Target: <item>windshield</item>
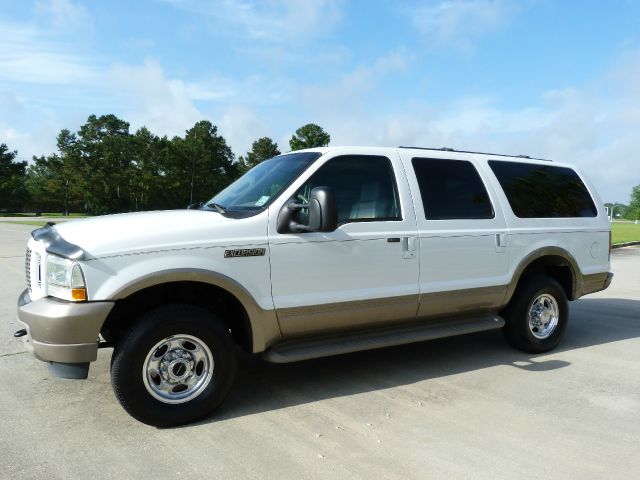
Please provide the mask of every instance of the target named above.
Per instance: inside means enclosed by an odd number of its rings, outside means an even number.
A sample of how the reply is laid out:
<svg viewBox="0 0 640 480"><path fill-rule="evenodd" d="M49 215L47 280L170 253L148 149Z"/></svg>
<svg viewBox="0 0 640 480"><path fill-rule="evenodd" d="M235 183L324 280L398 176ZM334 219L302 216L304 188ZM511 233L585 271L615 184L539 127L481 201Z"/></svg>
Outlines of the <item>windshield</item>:
<svg viewBox="0 0 640 480"><path fill-rule="evenodd" d="M270 201L276 197L303 171L314 161L321 156L321 152L302 152L279 156L263 161L219 193L205 204L206 208L222 209L227 212L239 211L262 210Z"/></svg>

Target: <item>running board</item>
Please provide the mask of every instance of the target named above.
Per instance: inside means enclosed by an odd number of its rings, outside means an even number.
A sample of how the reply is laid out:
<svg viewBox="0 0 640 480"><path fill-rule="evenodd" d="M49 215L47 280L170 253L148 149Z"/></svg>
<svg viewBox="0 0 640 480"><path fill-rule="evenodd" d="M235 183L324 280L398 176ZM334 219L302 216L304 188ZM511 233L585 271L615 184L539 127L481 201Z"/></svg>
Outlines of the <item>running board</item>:
<svg viewBox="0 0 640 480"><path fill-rule="evenodd" d="M306 339L288 341L271 348L262 354L265 360L272 363L287 363L323 357L405 344L502 328L505 324L505 320L496 315L470 317L436 324L406 326L397 328L347 334L317 339Z"/></svg>

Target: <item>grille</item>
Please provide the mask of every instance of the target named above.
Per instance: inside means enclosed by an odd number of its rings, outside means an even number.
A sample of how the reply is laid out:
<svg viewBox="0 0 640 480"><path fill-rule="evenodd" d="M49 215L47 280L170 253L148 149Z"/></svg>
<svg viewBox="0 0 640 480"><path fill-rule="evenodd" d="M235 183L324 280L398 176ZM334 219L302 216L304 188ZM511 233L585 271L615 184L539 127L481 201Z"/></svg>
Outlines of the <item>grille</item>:
<svg viewBox="0 0 640 480"><path fill-rule="evenodd" d="M35 260L34 265L37 273L36 284L37 289L40 290L41 288L41 271L42 273L41 264L41 255L35 251L34 256L35 254Z"/></svg>
<svg viewBox="0 0 640 480"><path fill-rule="evenodd" d="M31 250L32 249L28 248L27 249L25 257L25 267L26 279L27 285L29 292L32 292L31 277Z"/></svg>
<svg viewBox="0 0 640 480"><path fill-rule="evenodd" d="M25 259L25 267L26 281L29 292L32 293L34 289L40 292L41 288L41 254L34 252L29 248L27 248Z"/></svg>

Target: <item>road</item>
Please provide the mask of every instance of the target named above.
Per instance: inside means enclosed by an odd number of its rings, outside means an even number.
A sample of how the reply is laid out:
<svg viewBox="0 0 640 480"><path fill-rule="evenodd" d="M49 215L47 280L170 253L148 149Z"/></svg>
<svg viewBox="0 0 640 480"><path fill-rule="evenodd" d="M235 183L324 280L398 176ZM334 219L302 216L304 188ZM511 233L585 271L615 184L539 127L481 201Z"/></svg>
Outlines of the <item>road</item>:
<svg viewBox="0 0 640 480"><path fill-rule="evenodd" d="M640 479L640 247L617 249L612 255L612 269L616 275L610 289L571 303L571 322L561 347L549 354L531 356L511 349L497 331L287 365L270 365L248 356L242 358L237 384L221 410L198 424L163 431L136 422L120 408L111 390L109 376L110 350L101 350L86 382L51 378L44 364L34 359L11 334L20 327L15 319L15 301L24 284L23 259L26 240L32 227L0 223L0 479L200 478L245 479L361 478L586 479Z"/></svg>

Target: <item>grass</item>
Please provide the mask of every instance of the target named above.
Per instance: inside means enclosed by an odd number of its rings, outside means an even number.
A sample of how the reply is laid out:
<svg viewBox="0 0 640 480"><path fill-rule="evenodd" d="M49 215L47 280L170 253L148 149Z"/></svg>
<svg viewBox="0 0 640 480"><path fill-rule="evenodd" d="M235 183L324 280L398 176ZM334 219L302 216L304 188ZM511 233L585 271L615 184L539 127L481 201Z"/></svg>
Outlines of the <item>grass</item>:
<svg viewBox="0 0 640 480"><path fill-rule="evenodd" d="M65 217L62 213L58 212L44 212L40 214L43 217L69 218L83 218L88 216L82 213L70 213L68 217ZM29 217L34 217L36 216L35 212L17 213L4 213L0 212L0 217L10 217L14 218Z"/></svg>
<svg viewBox="0 0 640 480"><path fill-rule="evenodd" d="M40 221L7 221L2 223L5 223L14 224L29 225L36 226L40 227L45 225L46 222Z"/></svg>
<svg viewBox="0 0 640 480"><path fill-rule="evenodd" d="M612 225L612 242L613 244L629 242L634 241L640 241L640 224L628 223L620 223L614 222Z"/></svg>

